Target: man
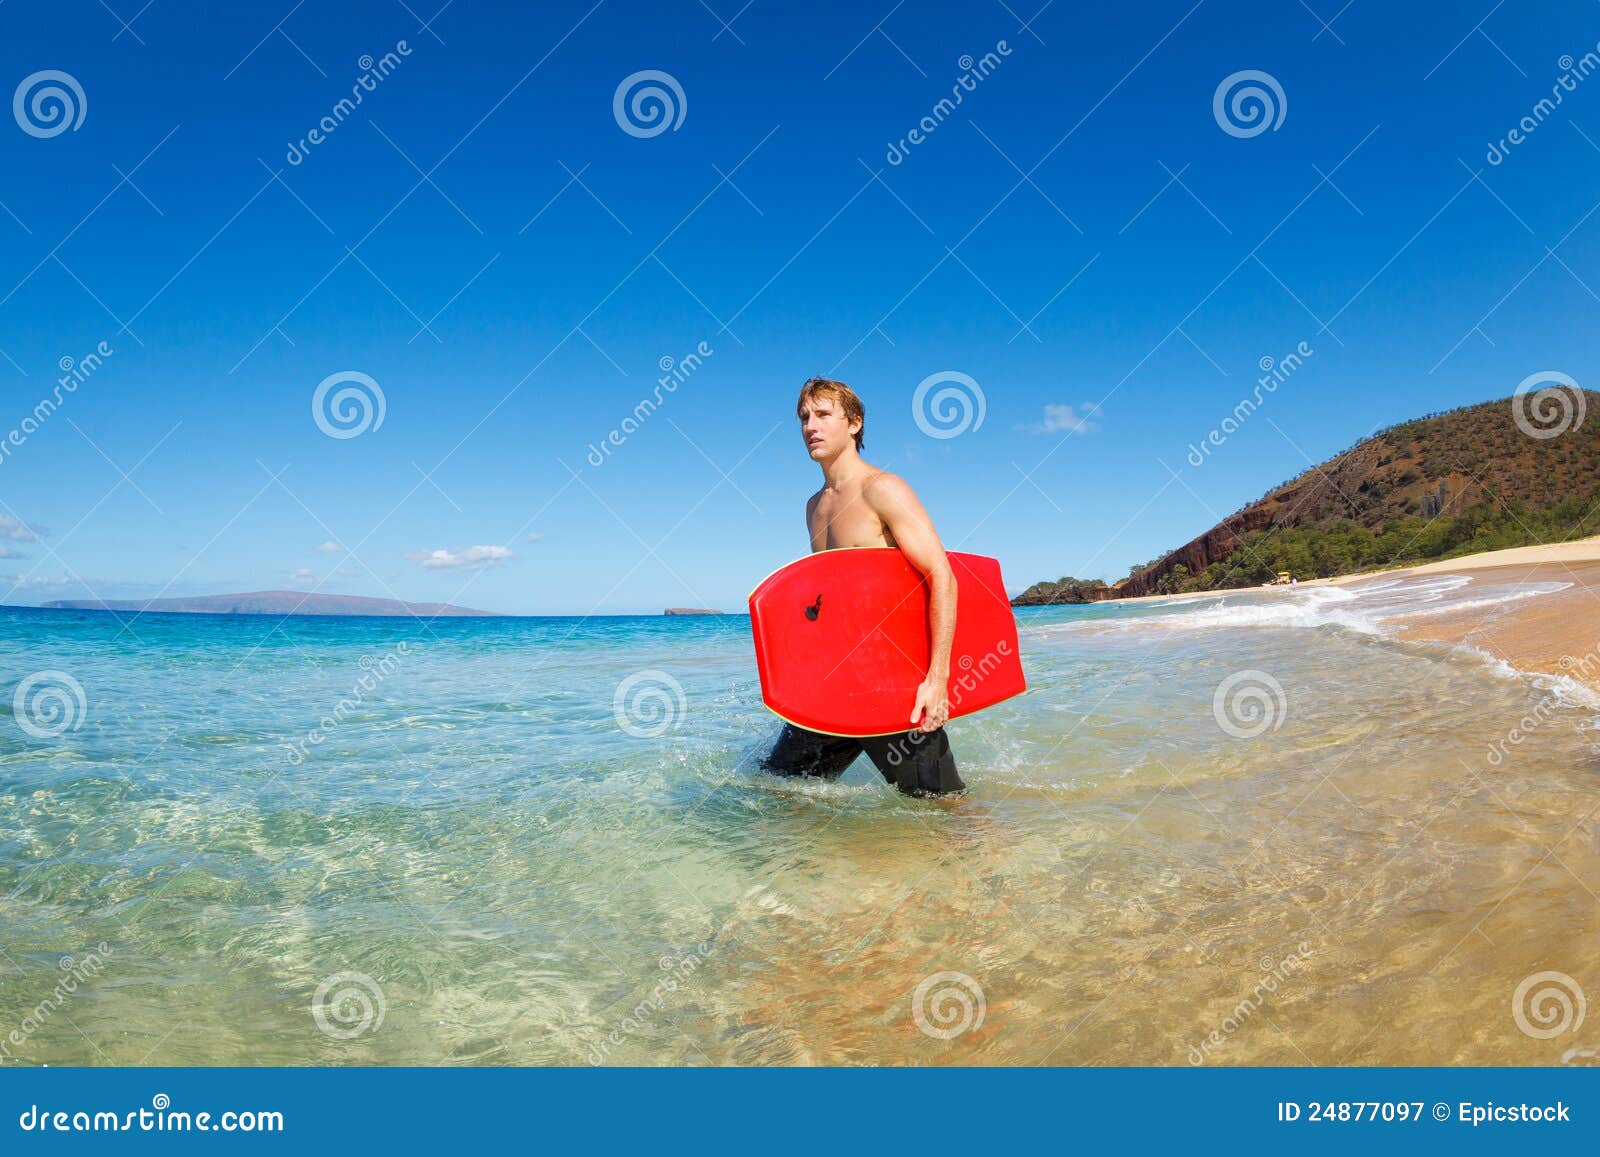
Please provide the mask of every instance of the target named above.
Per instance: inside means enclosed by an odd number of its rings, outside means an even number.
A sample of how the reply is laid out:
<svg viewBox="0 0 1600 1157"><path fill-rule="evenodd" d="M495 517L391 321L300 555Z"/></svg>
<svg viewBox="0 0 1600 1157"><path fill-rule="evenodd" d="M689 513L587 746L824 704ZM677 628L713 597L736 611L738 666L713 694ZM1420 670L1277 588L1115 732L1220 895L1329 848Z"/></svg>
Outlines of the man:
<svg viewBox="0 0 1600 1157"><path fill-rule="evenodd" d="M812 551L864 547L897 547L928 582L931 653L928 671L909 707L908 722L918 725L905 732L857 738L826 735L787 724L762 766L778 774L838 778L864 750L887 781L904 793L920 796L964 791L944 728L949 715L948 689L949 665L956 620L956 579L931 520L908 484L895 475L867 464L859 455L864 442L864 405L856 394L842 382L815 377L804 384L796 407L809 456L823 469L824 485L807 503L806 516Z"/></svg>

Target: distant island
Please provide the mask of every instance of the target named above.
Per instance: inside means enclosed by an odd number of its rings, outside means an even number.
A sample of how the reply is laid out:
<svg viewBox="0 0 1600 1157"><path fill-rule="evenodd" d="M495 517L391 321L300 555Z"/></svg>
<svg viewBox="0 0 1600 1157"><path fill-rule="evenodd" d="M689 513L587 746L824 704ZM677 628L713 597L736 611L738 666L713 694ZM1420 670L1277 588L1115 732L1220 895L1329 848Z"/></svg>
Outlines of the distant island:
<svg viewBox="0 0 1600 1157"><path fill-rule="evenodd" d="M128 600L74 599L49 601L41 605L45 609L96 610L135 612L253 615L387 616L400 617L498 617L493 613L437 603L409 603L390 599L278 590L232 594Z"/></svg>
<svg viewBox="0 0 1600 1157"><path fill-rule="evenodd" d="M1554 430L1535 428L1542 415L1537 394L1493 401L1417 418L1388 428L1282 484L1186 544L1132 570L1115 584L1069 577L1037 583L1011 601L1014 606L1051 605L1257 586L1286 571L1298 579L1320 578L1534 544L1578 540L1600 532L1600 422L1583 423L1583 414L1600 406L1600 393L1567 389L1566 424ZM1191 465L1211 452L1191 445Z"/></svg>
<svg viewBox="0 0 1600 1157"><path fill-rule="evenodd" d="M719 610L709 609L685 608L668 608L662 613L665 615L720 615L726 613Z"/></svg>

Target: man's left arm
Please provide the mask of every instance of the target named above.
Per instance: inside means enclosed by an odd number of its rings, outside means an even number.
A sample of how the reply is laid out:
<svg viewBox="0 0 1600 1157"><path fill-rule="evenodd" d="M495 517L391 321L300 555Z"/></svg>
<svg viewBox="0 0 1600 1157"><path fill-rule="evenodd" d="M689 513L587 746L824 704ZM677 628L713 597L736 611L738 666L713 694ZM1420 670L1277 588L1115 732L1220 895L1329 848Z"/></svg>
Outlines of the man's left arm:
<svg viewBox="0 0 1600 1157"><path fill-rule="evenodd" d="M930 662L926 676L919 688L909 721L924 733L942 728L949 718L948 681L957 609L957 583L946 553L930 519L911 487L897 476L880 476L867 488L867 501L888 527L898 547L929 585Z"/></svg>

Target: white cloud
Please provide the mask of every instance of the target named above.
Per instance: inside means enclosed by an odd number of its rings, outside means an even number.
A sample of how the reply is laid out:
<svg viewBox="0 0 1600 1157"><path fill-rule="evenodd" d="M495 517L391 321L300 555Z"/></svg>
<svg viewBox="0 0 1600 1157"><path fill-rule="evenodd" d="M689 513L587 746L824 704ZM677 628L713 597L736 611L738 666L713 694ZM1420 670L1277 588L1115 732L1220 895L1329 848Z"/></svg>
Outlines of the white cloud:
<svg viewBox="0 0 1600 1157"><path fill-rule="evenodd" d="M314 548L316 552L326 554L341 554L345 553L345 549L332 541L325 541Z"/></svg>
<svg viewBox="0 0 1600 1157"><path fill-rule="evenodd" d="M9 548L0 542L0 558L6 558L25 559L31 557L25 553Z"/></svg>
<svg viewBox="0 0 1600 1157"><path fill-rule="evenodd" d="M1098 414L1098 405L1084 404L1079 414L1072 405L1052 403L1044 406L1044 422L1017 426L1018 429L1037 434L1062 434L1080 436L1100 430L1099 424L1089 419Z"/></svg>
<svg viewBox="0 0 1600 1157"><path fill-rule="evenodd" d="M0 514L0 537L17 541L34 541L38 537L35 529L14 516L7 514Z"/></svg>
<svg viewBox="0 0 1600 1157"><path fill-rule="evenodd" d="M447 549L407 552L406 557L418 563L425 570L481 569L493 566L513 556L508 548L501 546L474 545L457 553Z"/></svg>
<svg viewBox="0 0 1600 1157"><path fill-rule="evenodd" d="M0 576L3 580L18 588L33 586L38 587L58 587L62 588L83 586L79 579L62 576L56 577L42 576L32 577L18 573L7 576Z"/></svg>
<svg viewBox="0 0 1600 1157"><path fill-rule="evenodd" d="M532 542L539 542L544 537L543 532L532 532L527 535L527 541Z"/></svg>
<svg viewBox="0 0 1600 1157"><path fill-rule="evenodd" d="M290 582L311 582L315 580L315 574L308 568L301 567L295 570L290 576Z"/></svg>

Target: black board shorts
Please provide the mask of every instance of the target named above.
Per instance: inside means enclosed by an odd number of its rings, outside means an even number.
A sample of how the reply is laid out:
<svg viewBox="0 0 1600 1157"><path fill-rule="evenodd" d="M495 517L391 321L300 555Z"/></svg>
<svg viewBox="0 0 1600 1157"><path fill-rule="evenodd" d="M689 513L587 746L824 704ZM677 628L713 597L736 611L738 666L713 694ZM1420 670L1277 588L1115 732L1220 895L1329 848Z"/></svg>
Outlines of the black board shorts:
<svg viewBox="0 0 1600 1157"><path fill-rule="evenodd" d="M960 792L967 789L958 773L944 727L928 732L917 730L866 737L842 737L815 732L786 723L770 753L763 758L761 768L779 775L817 777L836 780L864 751L887 781L906 794L921 796Z"/></svg>

